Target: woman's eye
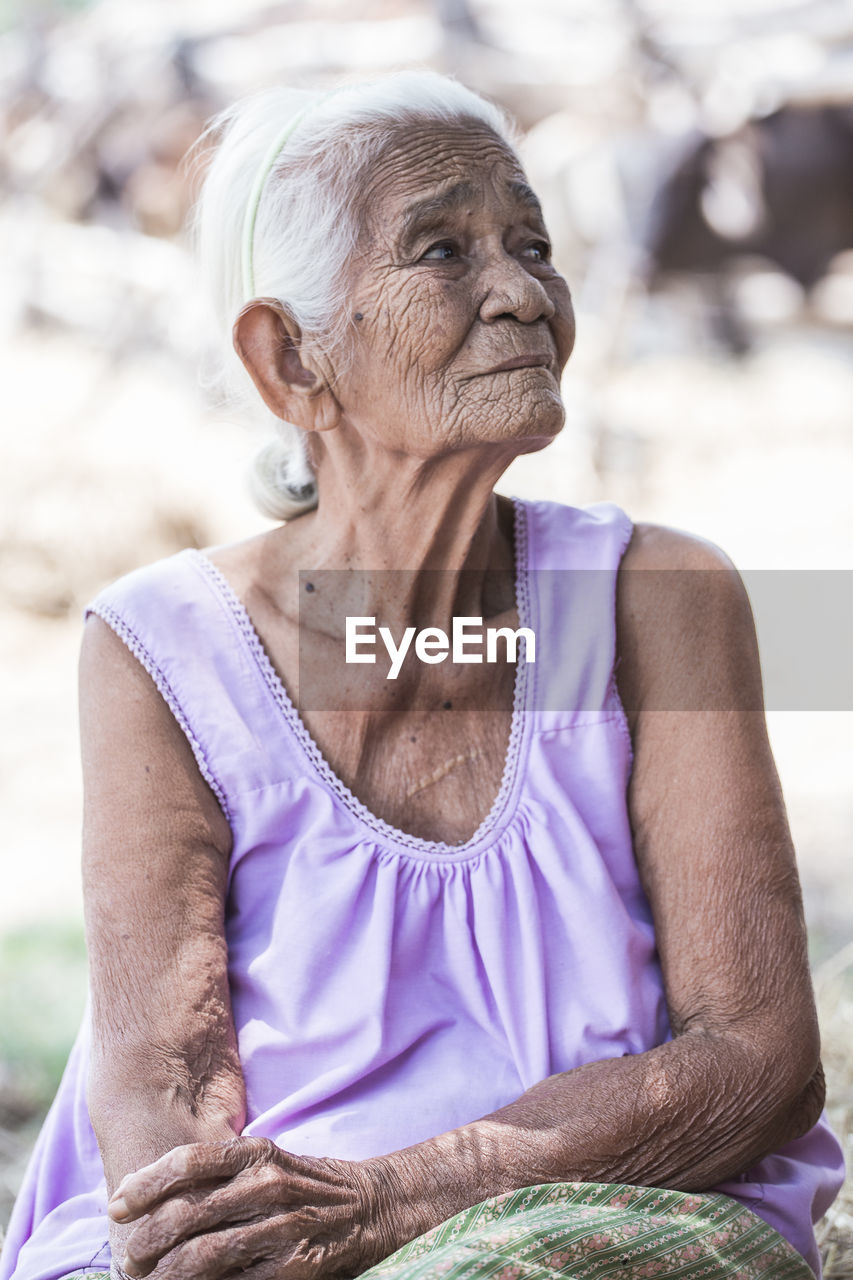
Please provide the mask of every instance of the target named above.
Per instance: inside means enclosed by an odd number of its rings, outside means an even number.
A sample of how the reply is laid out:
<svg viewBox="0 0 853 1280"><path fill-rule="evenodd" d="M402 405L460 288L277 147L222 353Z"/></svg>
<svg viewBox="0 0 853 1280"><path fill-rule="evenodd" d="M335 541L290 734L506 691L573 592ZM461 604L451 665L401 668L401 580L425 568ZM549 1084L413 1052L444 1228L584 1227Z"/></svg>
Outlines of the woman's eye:
<svg viewBox="0 0 853 1280"><path fill-rule="evenodd" d="M444 241L433 245L422 255L424 259L431 260L448 260L456 255L456 246L451 242Z"/></svg>

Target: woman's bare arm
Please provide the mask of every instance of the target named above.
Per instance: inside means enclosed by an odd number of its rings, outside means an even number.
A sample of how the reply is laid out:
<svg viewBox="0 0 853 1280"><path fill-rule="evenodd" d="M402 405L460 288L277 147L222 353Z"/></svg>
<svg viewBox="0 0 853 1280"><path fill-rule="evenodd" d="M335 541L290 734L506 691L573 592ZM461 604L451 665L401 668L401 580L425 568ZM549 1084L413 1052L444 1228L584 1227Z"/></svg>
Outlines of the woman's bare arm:
<svg viewBox="0 0 853 1280"><path fill-rule="evenodd" d="M243 1127L245 1096L230 1008L222 912L232 832L217 800L201 775L187 739L148 673L105 621L93 614L85 624L79 667L81 749L84 787L83 868L93 1027L89 1107L111 1191L124 1176L182 1144L231 1138ZM125 1229L116 1227L112 1237L114 1254Z"/></svg>

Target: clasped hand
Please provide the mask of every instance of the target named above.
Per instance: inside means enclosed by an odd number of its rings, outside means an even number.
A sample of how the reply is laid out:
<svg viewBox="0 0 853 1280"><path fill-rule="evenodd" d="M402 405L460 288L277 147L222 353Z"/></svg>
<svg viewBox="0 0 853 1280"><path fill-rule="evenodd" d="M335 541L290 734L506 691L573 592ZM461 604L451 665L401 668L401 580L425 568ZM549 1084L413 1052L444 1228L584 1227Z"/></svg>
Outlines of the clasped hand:
<svg viewBox="0 0 853 1280"><path fill-rule="evenodd" d="M169 1254L161 1275L169 1280L216 1280L236 1272L249 1272L252 1280L301 1280L356 1276L394 1250L378 1161L363 1162L292 1155L266 1138L236 1137L230 1141L192 1144L175 1148L155 1162L123 1178L108 1205L110 1217L119 1224L138 1223L128 1236L121 1268L130 1277L145 1277Z"/></svg>

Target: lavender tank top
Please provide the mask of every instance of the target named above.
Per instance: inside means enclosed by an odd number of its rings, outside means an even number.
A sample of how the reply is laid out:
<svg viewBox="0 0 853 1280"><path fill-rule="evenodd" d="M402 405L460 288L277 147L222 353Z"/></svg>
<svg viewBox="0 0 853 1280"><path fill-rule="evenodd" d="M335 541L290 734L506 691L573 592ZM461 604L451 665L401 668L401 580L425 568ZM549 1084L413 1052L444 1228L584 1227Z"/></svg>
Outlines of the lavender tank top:
<svg viewBox="0 0 853 1280"><path fill-rule="evenodd" d="M609 502L581 508L515 499L517 600L521 624L534 628L537 662L519 661L504 777L492 809L473 836L459 846L413 837L374 816L337 778L306 731L237 596L204 552L189 548L131 572L106 587L85 607L113 627L150 674L178 720L234 831L226 921L233 1009L248 1096L247 1134L267 1136L295 1152L358 1159L411 1145L502 1107L546 1076L601 1058L641 1053L671 1036L650 911L640 884L625 803L632 744L614 680L616 571L632 530L627 515ZM26 1174L2 1256L0 1280L54 1280L76 1268L108 1266L106 1186L85 1100L89 1034L87 1014ZM721 1188L773 1225L819 1271L812 1225L836 1195L843 1176L840 1147L823 1118L809 1133ZM580 599L571 585L581 581L594 585Z"/></svg>

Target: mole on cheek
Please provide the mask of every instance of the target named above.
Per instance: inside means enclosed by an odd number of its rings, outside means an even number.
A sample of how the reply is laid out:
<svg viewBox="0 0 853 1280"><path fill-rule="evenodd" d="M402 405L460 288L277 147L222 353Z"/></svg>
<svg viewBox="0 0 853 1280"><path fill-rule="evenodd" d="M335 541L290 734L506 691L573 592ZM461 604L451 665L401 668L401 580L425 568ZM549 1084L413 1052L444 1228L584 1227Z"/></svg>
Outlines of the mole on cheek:
<svg viewBox="0 0 853 1280"><path fill-rule="evenodd" d="M356 311L354 314L354 320L357 322L363 320L364 317L362 312Z"/></svg>

